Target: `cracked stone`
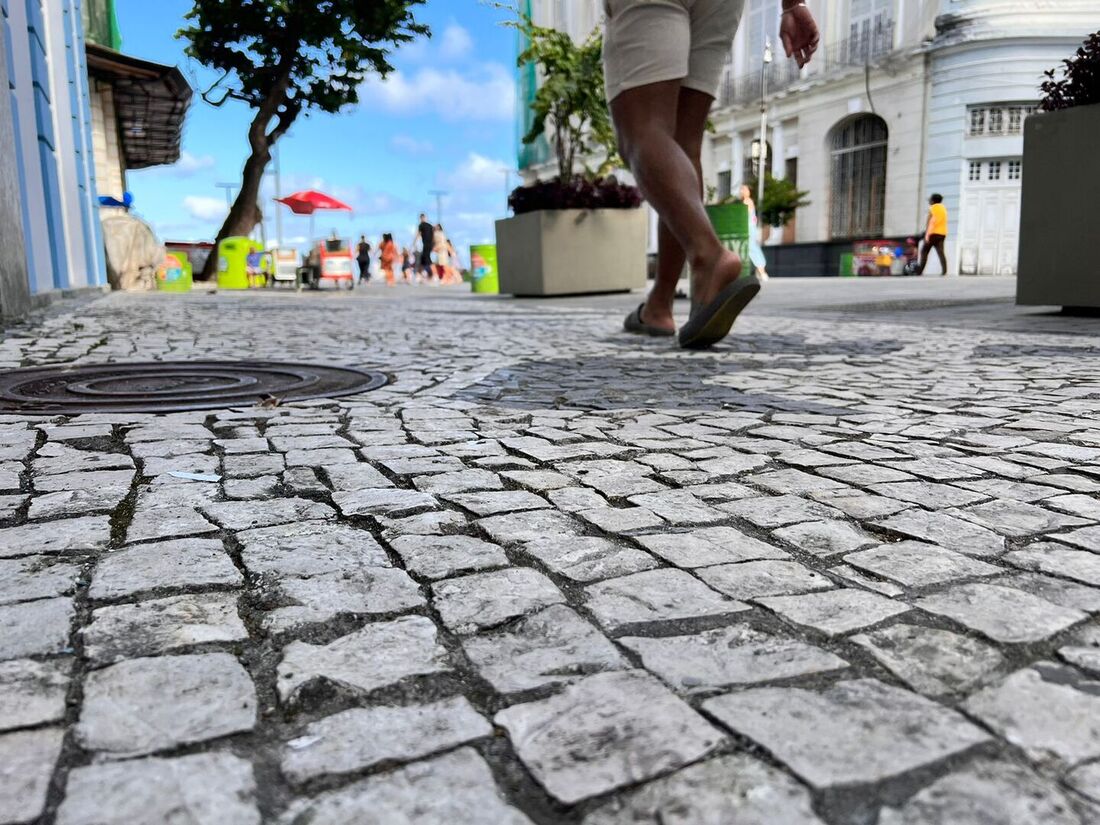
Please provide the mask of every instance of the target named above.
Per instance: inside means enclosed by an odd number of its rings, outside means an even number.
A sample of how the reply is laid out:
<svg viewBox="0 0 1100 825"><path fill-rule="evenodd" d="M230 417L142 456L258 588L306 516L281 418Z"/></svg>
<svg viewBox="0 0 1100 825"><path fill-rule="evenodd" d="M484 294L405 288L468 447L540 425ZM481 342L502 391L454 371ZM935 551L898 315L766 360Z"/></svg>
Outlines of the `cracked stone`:
<svg viewBox="0 0 1100 825"><path fill-rule="evenodd" d="M749 609L748 605L731 599L711 589L685 571L666 568L641 572L593 584L586 588L586 606L605 629L615 631L634 624L675 621L727 615Z"/></svg>
<svg viewBox="0 0 1100 825"><path fill-rule="evenodd" d="M917 600L914 605L926 611L947 617L998 642L1009 643L1024 643L1041 641L1085 619L1087 615L1080 611L1061 607L1024 591L992 584L975 583L955 586L941 592Z"/></svg>
<svg viewBox="0 0 1100 825"><path fill-rule="evenodd" d="M104 763L75 768L68 774L65 797L58 812L57 825L158 825L178 822L190 825L259 825L261 818L255 802L256 786L251 763L229 753L211 752L172 758L149 757L122 762Z"/></svg>
<svg viewBox="0 0 1100 825"><path fill-rule="evenodd" d="M38 661L27 659L0 662L0 731L58 721L64 717L66 706L65 700L69 682L69 674L72 664L69 660Z"/></svg>
<svg viewBox="0 0 1100 825"><path fill-rule="evenodd" d="M124 659L150 656L173 651L184 647L211 642L233 642L247 640L248 633L237 612L237 598L235 594L214 593L181 596L103 607L93 611L91 623L82 630L85 646L85 656L96 664L108 664Z"/></svg>
<svg viewBox="0 0 1100 825"><path fill-rule="evenodd" d="M825 558L856 550L878 542L876 538L843 521L815 521L806 522L775 530L773 536L806 553Z"/></svg>
<svg viewBox="0 0 1100 825"><path fill-rule="evenodd" d="M355 708L323 718L308 725L299 738L288 743L281 764L282 773L295 785L321 777L358 772L383 762L407 762L492 734L492 725L462 696L429 704L395 707Z"/></svg>
<svg viewBox="0 0 1100 825"><path fill-rule="evenodd" d="M837 683L820 692L796 688L758 688L721 696L704 702L703 708L732 730L757 742L813 787L819 789L882 781L936 762L989 740L989 736L956 712L910 692L869 678Z"/></svg>
<svg viewBox="0 0 1100 825"><path fill-rule="evenodd" d="M30 524L0 529L0 559L35 554L54 554L101 550L107 548L111 538L109 518L105 516L65 519L39 524Z"/></svg>
<svg viewBox="0 0 1100 825"><path fill-rule="evenodd" d="M333 500L344 516L361 515L387 516L393 518L410 515L418 512L437 508L438 503L434 496L426 493L392 487L387 487L334 493Z"/></svg>
<svg viewBox="0 0 1100 825"><path fill-rule="evenodd" d="M305 521L296 523L243 531L236 535L242 547L241 558L248 572L253 575L273 578L292 577L308 578L313 576L333 574L350 574L367 567L392 567L389 557L369 532L349 525L323 521Z"/></svg>
<svg viewBox="0 0 1100 825"><path fill-rule="evenodd" d="M14 659L29 656L49 655L65 652L69 646L70 629L74 615L73 601L68 598L50 598L10 605L0 606L0 660Z"/></svg>
<svg viewBox="0 0 1100 825"><path fill-rule="evenodd" d="M405 566L411 573L431 579L440 579L466 572L506 566L509 560L500 547L470 536L458 535L443 536L403 536L389 540L393 548L400 556Z"/></svg>
<svg viewBox="0 0 1100 825"><path fill-rule="evenodd" d="M792 561L763 560L759 561L720 565L702 568L696 574L712 588L735 599L748 600L766 596L796 594L832 588L834 584L829 578Z"/></svg>
<svg viewBox="0 0 1100 825"><path fill-rule="evenodd" d="M553 605L523 619L515 626L497 633L474 636L463 641L464 650L483 678L501 693L517 692L554 684L571 682L584 675L600 671L621 669L628 666L613 644L565 605Z"/></svg>
<svg viewBox="0 0 1100 825"><path fill-rule="evenodd" d="M596 537L567 537L563 539L549 538L529 543L524 546L524 552L535 558L552 571L574 581L586 582L621 576L654 568L658 563L648 554L635 548L621 546L607 539Z"/></svg>
<svg viewBox="0 0 1100 825"><path fill-rule="evenodd" d="M237 501L206 504L202 508L205 514L218 524L232 530L243 530L320 519L331 519L335 517L335 511L327 505L307 499L295 498L285 498L265 501Z"/></svg>
<svg viewBox="0 0 1100 825"><path fill-rule="evenodd" d="M988 677L1002 666L1005 660L997 650L987 643L944 630L907 624L899 624L851 637L851 641L865 648L885 667L914 690L927 695L965 694L984 683Z"/></svg>
<svg viewBox="0 0 1100 825"><path fill-rule="evenodd" d="M355 690L367 692L399 682L408 677L449 671L447 652L438 641L436 626L429 619L419 616L408 616L385 622L371 623L326 645L315 645L297 641L284 648L282 660L278 666L278 693L283 702L292 701L303 686L317 679Z"/></svg>
<svg viewBox="0 0 1100 825"><path fill-rule="evenodd" d="M515 705L497 713L495 722L506 729L520 759L551 795L567 805L651 778L695 761L722 743L725 737L653 677L638 670L598 674L581 679L548 699Z"/></svg>
<svg viewBox="0 0 1100 825"><path fill-rule="evenodd" d="M786 551L748 536L731 527L720 526L701 529L686 533L667 533L637 536L637 541L644 547L670 563L682 568L695 568L728 563L766 559L784 559L790 557Z"/></svg>
<svg viewBox="0 0 1100 825"><path fill-rule="evenodd" d="M131 659L91 673L85 679L84 703L75 732L81 746L114 759L143 755L185 744L201 742L252 729L257 721L257 702L255 688L249 675L233 656L223 653Z"/></svg>
<svg viewBox="0 0 1100 825"><path fill-rule="evenodd" d="M639 655L645 668L656 674L677 691L686 692L706 691L738 684L752 684L847 668L847 662L831 653L800 641L775 636L755 630L747 625L734 625L691 635L655 638L635 637L622 637L619 642Z"/></svg>
<svg viewBox="0 0 1100 825"><path fill-rule="evenodd" d="M850 588L832 590L794 596L781 596L760 598L756 601L794 624L808 627L830 636L841 635L876 624L911 610L909 606L877 594Z"/></svg>
<svg viewBox="0 0 1100 825"><path fill-rule="evenodd" d="M1001 573L1002 569L937 546L916 541L907 540L891 544L883 544L870 549L846 555L843 560L853 566L908 587L922 587L966 578L991 576Z"/></svg>
<svg viewBox="0 0 1100 825"><path fill-rule="evenodd" d="M391 568L364 568L350 573L321 575L310 578L283 578L275 581L265 596L277 605L262 619L265 629L277 633L295 629L307 624L326 622L340 615L377 615L397 613L425 605L426 601L415 582L402 570Z"/></svg>
<svg viewBox="0 0 1100 825"><path fill-rule="evenodd" d="M132 546L101 558L94 572L89 594L94 600L115 599L153 590L175 590L200 587L223 586L240 587L244 579L224 550L221 541L189 538Z"/></svg>
<svg viewBox="0 0 1100 825"><path fill-rule="evenodd" d="M388 541L392 542L395 538L412 535L440 535L464 528L468 525L465 517L455 511L447 510L442 510L423 513L403 518L394 519L379 517L379 522L384 528L383 537Z"/></svg>
<svg viewBox="0 0 1100 825"><path fill-rule="evenodd" d="M364 779L339 789L325 792L311 799L296 799L278 821L282 825L308 822L312 825L347 825L351 823L416 823L420 825L454 825L458 823L490 822L494 825L534 825L527 817L506 803L496 785L489 767L475 750L465 747L434 759L418 762L396 770Z"/></svg>
<svg viewBox="0 0 1100 825"><path fill-rule="evenodd" d="M1072 764L1100 756L1100 683L1083 678L1071 668L1050 662L1039 662L1030 667L1015 672L1001 682L972 696L964 705L967 712L978 718L1011 743L1023 749L1032 758L1038 760L1054 756Z"/></svg>
<svg viewBox="0 0 1100 825"><path fill-rule="evenodd" d="M10 560L0 560L0 605L37 599L60 596L70 594L75 588L80 571L79 566L62 562L47 556L28 556Z"/></svg>
<svg viewBox="0 0 1100 825"><path fill-rule="evenodd" d="M62 747L64 732L61 728L47 728L31 731L19 731L0 735L0 815L5 823L23 823L37 821L45 809L50 781Z"/></svg>
<svg viewBox="0 0 1100 825"><path fill-rule="evenodd" d="M509 568L503 570L474 574L438 582L432 585L433 601L445 625L453 632L463 634L471 633L529 613L552 604L564 602L564 596L546 576L528 568Z"/></svg>

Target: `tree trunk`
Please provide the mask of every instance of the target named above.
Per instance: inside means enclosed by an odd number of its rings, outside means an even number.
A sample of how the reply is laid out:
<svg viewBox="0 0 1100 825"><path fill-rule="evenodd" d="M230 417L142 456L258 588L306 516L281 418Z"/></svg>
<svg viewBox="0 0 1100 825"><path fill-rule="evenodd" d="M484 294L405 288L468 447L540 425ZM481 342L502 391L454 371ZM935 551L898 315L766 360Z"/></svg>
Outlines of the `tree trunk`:
<svg viewBox="0 0 1100 825"><path fill-rule="evenodd" d="M226 237L248 236L262 219L262 211L259 206L259 192L266 166L271 160L270 147L266 146L258 151L254 150L244 163L241 187L233 204L214 241L215 248L208 257L202 273L202 279L216 278L217 246Z"/></svg>

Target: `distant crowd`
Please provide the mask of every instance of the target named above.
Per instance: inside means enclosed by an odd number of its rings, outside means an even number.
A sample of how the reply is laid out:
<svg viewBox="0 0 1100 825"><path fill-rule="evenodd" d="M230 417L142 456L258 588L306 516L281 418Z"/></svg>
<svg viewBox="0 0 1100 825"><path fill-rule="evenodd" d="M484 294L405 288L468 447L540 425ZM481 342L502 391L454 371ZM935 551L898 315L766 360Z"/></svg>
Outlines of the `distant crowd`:
<svg viewBox="0 0 1100 825"><path fill-rule="evenodd" d="M365 235L361 235L357 248L356 258L359 270L359 283L369 281L372 276L372 264L376 261L387 286L396 285L399 265L402 282L445 284L462 283L462 276L457 251L439 223L433 225L421 212L418 226L410 245L398 248L391 233L385 233L375 250L367 240Z"/></svg>

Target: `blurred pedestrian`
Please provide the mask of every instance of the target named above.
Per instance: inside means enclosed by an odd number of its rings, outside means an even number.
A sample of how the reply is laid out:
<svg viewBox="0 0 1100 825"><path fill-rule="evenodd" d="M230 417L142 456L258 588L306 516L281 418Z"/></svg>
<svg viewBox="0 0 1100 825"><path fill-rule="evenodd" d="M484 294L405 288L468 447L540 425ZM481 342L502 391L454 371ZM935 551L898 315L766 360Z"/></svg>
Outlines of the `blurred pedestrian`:
<svg viewBox="0 0 1100 825"><path fill-rule="evenodd" d="M397 258L397 249L391 233L384 233L379 253L381 269L387 285L391 287L395 285L394 264Z"/></svg>
<svg viewBox="0 0 1100 825"><path fill-rule="evenodd" d="M758 276L762 281L768 278L766 270L766 259L761 246L761 228L755 202L752 196L752 189L747 185L741 185L740 190L742 202L748 207L748 230L749 234L748 245L749 258Z"/></svg>
<svg viewBox="0 0 1100 825"><path fill-rule="evenodd" d="M413 280L415 265L415 259L408 247L403 247L401 251L402 259L402 273L404 282L409 283Z"/></svg>
<svg viewBox="0 0 1100 825"><path fill-rule="evenodd" d="M359 283L370 280L371 245L367 240L365 235L361 235L357 248L357 262L359 273Z"/></svg>
<svg viewBox="0 0 1100 825"><path fill-rule="evenodd" d="M435 224L433 238L436 268L440 283L453 283L453 278L450 250L451 246L441 224Z"/></svg>
<svg viewBox="0 0 1100 825"><path fill-rule="evenodd" d="M419 242L419 254L417 264L417 272L425 274L430 282L432 275L432 254L434 246L434 239L435 227L428 221L425 213L420 213L419 222L413 241L413 249L415 250Z"/></svg>
<svg viewBox="0 0 1100 825"><path fill-rule="evenodd" d="M948 231L948 213L941 194L936 193L931 196L928 216L923 245L921 250L920 261L916 274L923 274L932 250L936 250L941 266L941 275L946 276L948 272L945 250L945 242Z"/></svg>

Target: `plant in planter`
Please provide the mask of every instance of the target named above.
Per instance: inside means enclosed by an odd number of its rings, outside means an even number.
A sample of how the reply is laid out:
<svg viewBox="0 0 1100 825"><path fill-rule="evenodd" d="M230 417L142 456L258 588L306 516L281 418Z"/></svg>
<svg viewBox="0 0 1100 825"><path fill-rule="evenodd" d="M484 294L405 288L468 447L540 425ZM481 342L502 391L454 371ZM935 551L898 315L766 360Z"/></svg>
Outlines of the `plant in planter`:
<svg viewBox="0 0 1100 825"><path fill-rule="evenodd" d="M1044 97L1040 104L1041 113L1028 118L1025 125L1017 303L1028 305L1059 305L1067 309L1100 310L1100 282L1094 262L1094 239L1100 235L1100 212L1095 207L1097 184L1100 179L1100 157L1095 151L1096 134L1100 134L1100 31L1090 36L1060 68L1049 70L1041 87Z"/></svg>
<svg viewBox="0 0 1100 825"><path fill-rule="evenodd" d="M520 67L533 62L538 68L541 82L530 104L534 122L522 141L529 146L545 135L557 160L557 176L515 189L508 199L515 216L496 222L498 265L501 292L523 295L544 295L615 291L645 286L647 223L639 191L608 174L621 165L602 81L602 35L597 31L578 44L566 33L535 25L531 19L510 7L516 18L508 23L521 33L527 44L517 59Z"/></svg>
<svg viewBox="0 0 1100 825"><path fill-rule="evenodd" d="M761 225L772 226L785 226L794 216L798 209L809 204L807 192L798 190L791 181L766 175L763 202L757 205ZM727 246L746 258L750 227L747 207L736 195L732 194L719 202L709 204L706 208L712 224L719 236ZM754 192L758 191L757 181L747 181L746 185Z"/></svg>

